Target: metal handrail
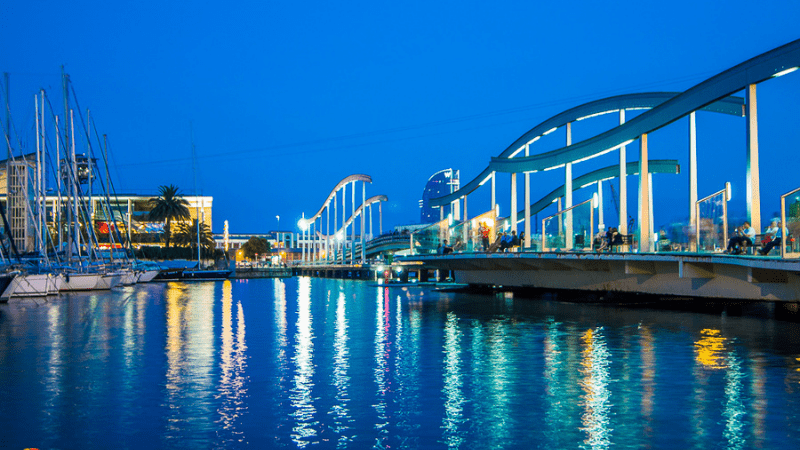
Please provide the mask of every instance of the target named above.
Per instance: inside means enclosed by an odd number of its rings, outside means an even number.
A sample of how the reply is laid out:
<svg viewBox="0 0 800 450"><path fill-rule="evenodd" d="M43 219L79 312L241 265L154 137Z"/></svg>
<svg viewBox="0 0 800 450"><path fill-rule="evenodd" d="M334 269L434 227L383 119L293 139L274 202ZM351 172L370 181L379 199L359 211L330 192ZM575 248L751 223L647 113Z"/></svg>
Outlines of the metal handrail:
<svg viewBox="0 0 800 450"><path fill-rule="evenodd" d="M559 215L569 212L574 209L587 203L593 202L593 198L558 212L557 213L542 219L542 252L546 251L547 248L545 244L546 242L545 221L546 221ZM594 243L594 210L593 206L590 210L590 249L594 250L593 249Z"/></svg>
<svg viewBox="0 0 800 450"><path fill-rule="evenodd" d="M800 191L800 187L781 196L780 200L781 206L781 222L780 226L784 229L782 231L781 254L781 258L785 258L785 252L786 244L788 241L788 229L786 226L785 201L785 198L799 191Z"/></svg>

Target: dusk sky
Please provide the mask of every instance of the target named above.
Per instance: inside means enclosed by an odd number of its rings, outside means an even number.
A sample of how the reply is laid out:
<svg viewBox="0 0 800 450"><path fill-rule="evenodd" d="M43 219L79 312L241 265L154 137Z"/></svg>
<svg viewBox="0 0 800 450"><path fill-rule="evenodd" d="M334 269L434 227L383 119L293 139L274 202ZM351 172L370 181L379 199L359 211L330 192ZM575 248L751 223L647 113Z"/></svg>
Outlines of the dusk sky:
<svg viewBox="0 0 800 450"><path fill-rule="evenodd" d="M267 1L215 2L105 2L78 0L70 2L9 0L0 5L0 72L9 72L15 149L35 150L33 96L43 87L62 115L60 66L70 75L81 108L90 110L99 132L109 135L112 177L118 193L155 194L159 185L177 184L184 193L214 196L213 231L220 234L227 219L232 233L262 233L276 228L279 214L282 229L296 229L297 218L315 213L335 184L350 173L366 173L374 178L366 196L385 194L384 227L419 222L419 200L428 177L445 168L458 169L465 184L525 131L563 110L612 95L653 91L682 91L741 62L800 37L799 1L543 2L408 1L282 2ZM800 186L800 71L758 85L762 221L777 211L779 195ZM744 211L745 119L698 113L699 193L700 198L733 183L732 211ZM654 175L655 226L688 216L687 170L678 175ZM688 156L688 121L683 119L650 135L651 158L676 158L684 170ZM614 116L582 121L573 126L573 143L614 126ZM533 178L534 201L563 183L563 170ZM575 176L615 163L615 152L575 166ZM489 209L488 184L469 198L470 216ZM531 147L536 153L564 146L563 129ZM502 215L508 214L508 173L497 176ZM197 154L197 187L193 176L190 125ZM638 142L628 146L629 162L638 159ZM609 201L605 214L615 215ZM576 194L577 202L592 192ZM633 196L635 177L628 182Z"/></svg>

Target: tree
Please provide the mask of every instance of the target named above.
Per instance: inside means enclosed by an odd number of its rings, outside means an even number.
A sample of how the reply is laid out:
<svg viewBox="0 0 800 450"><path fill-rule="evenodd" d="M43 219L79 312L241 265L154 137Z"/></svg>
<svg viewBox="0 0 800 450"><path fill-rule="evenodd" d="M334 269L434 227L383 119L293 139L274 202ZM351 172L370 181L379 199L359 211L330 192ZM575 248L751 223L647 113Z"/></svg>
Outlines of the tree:
<svg viewBox="0 0 800 450"><path fill-rule="evenodd" d="M165 246L169 248L171 235L170 231L172 219L190 219L190 214L188 208L189 204L181 195L177 186L173 185L167 186L163 185L159 187L159 196L149 199L148 204L152 208L148 216L151 221L160 221L165 220L164 234Z"/></svg>
<svg viewBox="0 0 800 450"><path fill-rule="evenodd" d="M270 252L271 248L269 242L265 238L257 237L251 237L241 248L244 254L244 256L250 259L254 259L256 254L265 254Z"/></svg>
<svg viewBox="0 0 800 450"><path fill-rule="evenodd" d="M194 218L191 223L183 222L178 224L175 236L175 242L177 245L188 246L196 250L198 239L198 221ZM200 223L199 227L200 237L200 243L201 247L209 250L215 248L215 242L209 226L204 223Z"/></svg>

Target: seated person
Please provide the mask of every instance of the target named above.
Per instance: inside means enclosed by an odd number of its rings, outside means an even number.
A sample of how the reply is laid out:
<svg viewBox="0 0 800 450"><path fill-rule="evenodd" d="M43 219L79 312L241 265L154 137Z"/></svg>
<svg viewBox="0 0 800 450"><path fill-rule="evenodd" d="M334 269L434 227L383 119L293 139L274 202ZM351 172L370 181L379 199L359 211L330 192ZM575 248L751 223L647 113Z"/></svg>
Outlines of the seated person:
<svg viewBox="0 0 800 450"><path fill-rule="evenodd" d="M737 228L734 236L730 238L726 252L734 254L741 254L744 247L749 246L753 246L754 239L756 234L754 229L749 222L745 221L742 226Z"/></svg>
<svg viewBox="0 0 800 450"><path fill-rule="evenodd" d="M607 233L602 226L594 238L594 245L596 250L602 250L606 248L608 243L607 237Z"/></svg>
<svg viewBox="0 0 800 450"><path fill-rule="evenodd" d="M511 234L511 239L510 246L512 247L516 246L520 246L520 239L517 235L516 231L514 229Z"/></svg>
<svg viewBox="0 0 800 450"><path fill-rule="evenodd" d="M499 250L502 251L506 251L511 245L511 237L505 232L503 232L501 237L500 240Z"/></svg>
<svg viewBox="0 0 800 450"><path fill-rule="evenodd" d="M778 221L772 220L770 228L765 232L771 239L762 250L758 251L762 255L767 255L775 246L781 245L782 239L782 232L783 228L782 224Z"/></svg>
<svg viewBox="0 0 800 450"><path fill-rule="evenodd" d="M446 240L444 241L444 245L442 248L442 254L445 255L449 254L453 252L453 248L448 245L448 241Z"/></svg>

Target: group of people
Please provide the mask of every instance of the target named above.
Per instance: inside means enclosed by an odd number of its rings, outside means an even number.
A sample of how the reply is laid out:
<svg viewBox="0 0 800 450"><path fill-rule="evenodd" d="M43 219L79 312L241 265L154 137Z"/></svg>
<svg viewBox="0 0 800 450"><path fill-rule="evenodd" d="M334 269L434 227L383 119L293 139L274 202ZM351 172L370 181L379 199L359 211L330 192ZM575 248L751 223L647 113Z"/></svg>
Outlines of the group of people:
<svg viewBox="0 0 800 450"><path fill-rule="evenodd" d="M747 246L754 246L754 242L756 237L756 232L749 222L745 221L742 226L736 228L734 236L730 238L727 246L726 253L733 254L742 254ZM784 229L779 220L773 220L765 233L762 243L764 247L758 250L760 255L766 255L775 247L781 245L783 236Z"/></svg>
<svg viewBox="0 0 800 450"><path fill-rule="evenodd" d="M605 233L602 228L599 230L598 234L595 238L595 247L598 251L605 250L609 248L613 245L618 245L623 243L621 235L616 227L610 227Z"/></svg>
<svg viewBox="0 0 800 450"><path fill-rule="evenodd" d="M524 231L517 236L516 230L512 230L511 234L504 232L501 235L498 249L503 252L507 251L507 249L520 245L521 240L524 239Z"/></svg>

